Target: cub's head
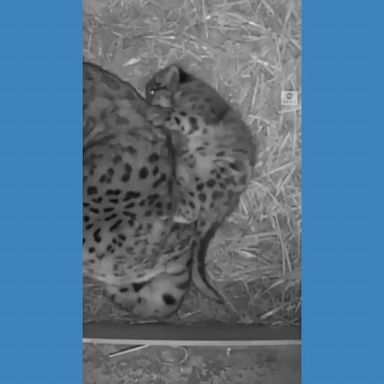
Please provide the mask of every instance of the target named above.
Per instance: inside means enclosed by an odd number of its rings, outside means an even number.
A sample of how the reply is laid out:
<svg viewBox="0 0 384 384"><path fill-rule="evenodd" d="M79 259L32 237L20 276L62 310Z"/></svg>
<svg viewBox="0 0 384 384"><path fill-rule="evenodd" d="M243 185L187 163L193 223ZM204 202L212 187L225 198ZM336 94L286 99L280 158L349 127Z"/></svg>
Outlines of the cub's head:
<svg viewBox="0 0 384 384"><path fill-rule="evenodd" d="M155 105L163 107L170 107L172 104L172 97L178 90L180 84L186 83L194 80L194 77L186 72L180 66L173 64L155 73L153 77L148 82L146 85L146 98L150 105Z"/></svg>

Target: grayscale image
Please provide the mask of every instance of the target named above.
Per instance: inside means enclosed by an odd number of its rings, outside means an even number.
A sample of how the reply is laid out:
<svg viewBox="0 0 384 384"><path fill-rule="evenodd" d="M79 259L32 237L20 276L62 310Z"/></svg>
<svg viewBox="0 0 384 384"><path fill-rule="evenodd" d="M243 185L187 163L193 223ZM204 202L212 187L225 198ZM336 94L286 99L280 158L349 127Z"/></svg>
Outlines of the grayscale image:
<svg viewBox="0 0 384 384"><path fill-rule="evenodd" d="M178 0L145 1L141 0L83 0L83 255L84 383L300 383L301 276L301 4L299 0ZM117 368L121 362L127 362L124 371ZM162 356L171 360L164 363Z"/></svg>

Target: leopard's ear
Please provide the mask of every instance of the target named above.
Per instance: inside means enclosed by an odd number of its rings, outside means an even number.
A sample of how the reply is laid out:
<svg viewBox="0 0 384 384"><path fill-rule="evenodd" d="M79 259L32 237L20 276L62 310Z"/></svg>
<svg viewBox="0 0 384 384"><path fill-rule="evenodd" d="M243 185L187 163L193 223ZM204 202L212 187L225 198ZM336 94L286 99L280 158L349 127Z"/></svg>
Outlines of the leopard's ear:
<svg viewBox="0 0 384 384"><path fill-rule="evenodd" d="M176 90L180 81L180 72L179 67L175 65L171 65L168 69L165 75L165 79L166 85L167 83L169 87L172 92Z"/></svg>

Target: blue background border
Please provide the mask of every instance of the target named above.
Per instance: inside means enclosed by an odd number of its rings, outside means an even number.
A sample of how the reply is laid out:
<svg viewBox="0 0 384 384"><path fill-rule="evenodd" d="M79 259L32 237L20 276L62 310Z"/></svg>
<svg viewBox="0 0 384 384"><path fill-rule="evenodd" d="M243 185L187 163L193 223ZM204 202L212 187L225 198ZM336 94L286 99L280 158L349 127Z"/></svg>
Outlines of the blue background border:
<svg viewBox="0 0 384 384"><path fill-rule="evenodd" d="M82 3L78 1L4 1L0 2L0 48L1 52L0 111L1 228L0 233L1 291L0 383L74 384L82 382L82 269L81 265L82 249L82 81Z"/></svg>
<svg viewBox="0 0 384 384"><path fill-rule="evenodd" d="M383 85L382 29L383 1L338 1L303 1L303 312L302 351L303 383L384 383L383 350L383 287L384 251L382 246L383 230L383 183L384 179L383 142Z"/></svg>
<svg viewBox="0 0 384 384"><path fill-rule="evenodd" d="M45 2L0 2L1 86L0 138L1 200L1 304L0 383L82 383L81 331L81 221L82 150L81 117L81 63L82 53L81 2ZM382 248L383 188L383 126L381 109L383 102L383 60L379 55L382 45L382 2L334 1L304 1L303 10L303 344L303 383L383 383L382 351L383 339L383 266L384 252Z"/></svg>

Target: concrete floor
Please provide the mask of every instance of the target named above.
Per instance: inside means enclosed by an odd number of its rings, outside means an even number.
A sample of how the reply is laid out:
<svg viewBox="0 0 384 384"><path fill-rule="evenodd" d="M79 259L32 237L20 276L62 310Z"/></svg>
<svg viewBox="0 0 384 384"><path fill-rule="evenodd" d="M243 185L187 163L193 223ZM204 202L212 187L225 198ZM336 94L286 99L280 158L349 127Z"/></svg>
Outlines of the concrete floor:
<svg viewBox="0 0 384 384"><path fill-rule="evenodd" d="M181 347L151 346L120 355L110 357L110 355L128 348L126 346L85 344L83 356L84 366L84 384L207 384L301 384L301 346L261 347L233 347L229 349L221 347Z"/></svg>

